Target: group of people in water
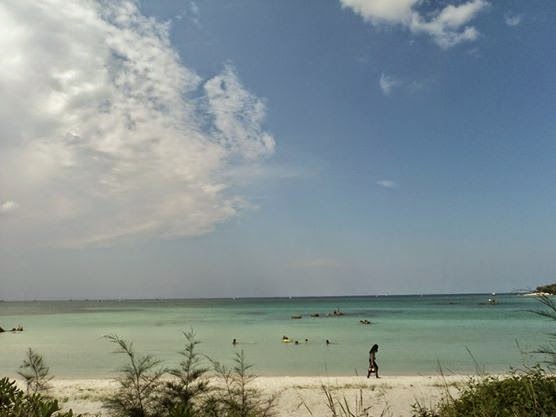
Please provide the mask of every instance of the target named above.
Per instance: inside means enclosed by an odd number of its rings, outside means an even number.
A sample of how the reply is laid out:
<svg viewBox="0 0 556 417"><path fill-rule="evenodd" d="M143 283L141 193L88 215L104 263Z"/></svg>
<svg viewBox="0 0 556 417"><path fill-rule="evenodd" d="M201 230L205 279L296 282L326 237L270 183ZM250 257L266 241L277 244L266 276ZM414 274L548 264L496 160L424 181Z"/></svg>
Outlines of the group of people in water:
<svg viewBox="0 0 556 417"><path fill-rule="evenodd" d="M371 375L374 374L376 378L380 378L379 375L379 367L376 360L377 353L379 348L378 344L374 344L369 351L369 365L368 369L367 378L370 378ZM301 343L297 340L291 340L288 336L284 335L282 338L282 343L293 343L297 345ZM235 346L239 343L235 337L232 342L232 345ZM328 347L331 343L327 338L325 343ZM304 342L309 344L309 339L305 337Z"/></svg>
<svg viewBox="0 0 556 417"><path fill-rule="evenodd" d="M284 335L283 337L282 335L282 343L292 343L296 345L300 344L299 340L295 340L290 338L289 337ZM238 344L239 344L239 342L235 337L232 342L232 345L235 346ZM326 339L325 343L326 345L330 345L331 344L330 340ZM304 342L305 343L309 343L309 339L305 337Z"/></svg>
<svg viewBox="0 0 556 417"><path fill-rule="evenodd" d="M287 336L282 336L282 343L293 343L296 345L300 344L299 340L295 340L291 339ZM305 343L309 343L309 339L307 338L305 338L304 341Z"/></svg>
<svg viewBox="0 0 556 417"><path fill-rule="evenodd" d="M289 337L284 335L283 337L282 335L282 343L292 343L296 345L300 344L299 340L295 340L290 338ZM309 343L309 339L305 337L304 342L305 343ZM331 343L328 339L325 341L326 345L329 345Z"/></svg>
<svg viewBox="0 0 556 417"><path fill-rule="evenodd" d="M345 314L344 312L339 309L341 308L337 308L331 312L326 313L326 317L344 316ZM291 319L302 319L303 315L296 314L291 316ZM316 318L321 317L321 313L312 313L311 312L310 317Z"/></svg>

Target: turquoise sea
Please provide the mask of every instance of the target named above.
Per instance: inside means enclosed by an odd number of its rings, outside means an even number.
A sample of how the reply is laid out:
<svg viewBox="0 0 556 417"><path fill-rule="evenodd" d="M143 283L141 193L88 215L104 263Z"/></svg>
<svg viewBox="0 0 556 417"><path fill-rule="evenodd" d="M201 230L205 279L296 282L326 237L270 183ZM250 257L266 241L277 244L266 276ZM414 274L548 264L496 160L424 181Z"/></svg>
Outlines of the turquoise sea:
<svg viewBox="0 0 556 417"><path fill-rule="evenodd" d="M125 358L113 353L114 347L102 336L117 335L134 342L137 351L158 356L167 367L180 360L177 352L183 344L183 331L193 329L202 342L198 349L221 362L229 363L235 352L243 350L257 375L365 375L369 347L375 343L379 344L378 362L384 375L438 374L439 363L446 373L472 373L476 366L470 352L480 366L491 372L506 372L510 366L521 367L539 359L527 353L546 343L556 324L531 313L543 307L535 298L509 294L496 296L497 305L488 304L489 295L464 295L234 299L172 300L0 302L0 326L6 329L22 324L24 332L0 334L0 375L14 375L27 349L31 347L44 355L53 375L59 378L107 377L112 375ZM299 345L281 343L282 335L301 341ZM340 309L345 315L326 317L336 309ZM362 325L359 320L370 320L371 325ZM302 315L301 319L292 319L291 315ZM240 342L232 347L234 337Z"/></svg>

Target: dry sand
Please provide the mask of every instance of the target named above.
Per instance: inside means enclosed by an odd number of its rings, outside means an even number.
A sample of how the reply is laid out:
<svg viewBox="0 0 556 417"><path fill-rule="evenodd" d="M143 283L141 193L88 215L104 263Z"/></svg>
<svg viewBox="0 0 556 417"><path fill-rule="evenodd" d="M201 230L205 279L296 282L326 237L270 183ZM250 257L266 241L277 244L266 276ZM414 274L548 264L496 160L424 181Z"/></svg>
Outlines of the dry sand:
<svg viewBox="0 0 556 417"><path fill-rule="evenodd" d="M371 406L369 416L411 417L411 405L417 401L428 406L437 402L445 390L446 384L453 393L457 392L456 385L466 380L466 376L449 376L445 378L430 376L384 376L379 379L359 377L258 377L253 384L267 394L279 394L276 410L277 417L310 417L309 408L314 416L329 416L325 396L322 389L323 385L328 387L335 398L341 399L346 398L350 406L354 406L356 397L362 392L365 407ZM77 379L75 380L56 380L52 382L53 388L52 395L59 399L64 409L71 408L76 412L103 416L107 415L101 408L103 399L117 388L117 384L114 380L100 379Z"/></svg>

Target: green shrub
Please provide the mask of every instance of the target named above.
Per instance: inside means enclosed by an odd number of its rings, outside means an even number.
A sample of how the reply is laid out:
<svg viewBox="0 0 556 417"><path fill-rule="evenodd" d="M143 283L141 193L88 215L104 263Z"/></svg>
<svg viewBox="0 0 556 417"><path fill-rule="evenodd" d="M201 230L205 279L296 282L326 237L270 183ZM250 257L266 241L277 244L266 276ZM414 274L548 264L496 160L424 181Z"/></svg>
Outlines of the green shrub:
<svg viewBox="0 0 556 417"><path fill-rule="evenodd" d="M549 334L549 339L548 343L538 349L536 353L544 355L544 362L548 367L550 369L556 370L556 332L552 332L554 333ZM550 319L556 322L556 305L552 298L548 296L544 296L539 297L539 300L547 309L539 311L534 312L539 315Z"/></svg>
<svg viewBox="0 0 556 417"><path fill-rule="evenodd" d="M155 417L159 415L157 411L158 405L158 392L160 385L160 379L163 372L157 368L161 361L154 359L152 355L138 356L135 351L132 343L126 341L116 336L106 336L107 339L118 346L116 353L120 353L127 356L128 362L121 369L120 375L117 379L120 385L119 389L105 401L104 405L111 413L111 415L118 417Z"/></svg>
<svg viewBox="0 0 556 417"><path fill-rule="evenodd" d="M15 381L3 377L0 381L0 417L50 417L56 414L56 417L74 417L72 410L62 412L56 400L45 398L41 394L35 393L29 394L24 392L17 387Z"/></svg>
<svg viewBox="0 0 556 417"><path fill-rule="evenodd" d="M243 351L236 355L234 367L229 368L214 360L209 359L216 375L210 379L206 377L208 369L200 366L201 358L194 348L199 344L193 332L185 332L186 341L184 348L180 353L183 358L178 367L164 371L158 368L159 362L150 355L142 356L137 355L132 344L123 340L116 336L106 336L109 340L118 346L117 353L122 353L127 356L127 364L122 368L118 381L120 385L118 390L105 401L104 405L113 417L269 417L273 415L273 409L276 396L264 397L260 391L250 385L256 377L248 372L252 365L246 363ZM169 379L161 378L165 373L169 374Z"/></svg>
<svg viewBox="0 0 556 417"><path fill-rule="evenodd" d="M20 367L18 374L24 378L28 393L44 393L50 389L49 381L53 378L48 376L49 372L49 368L46 364L42 355L29 348L27 352L27 355Z"/></svg>
<svg viewBox="0 0 556 417"><path fill-rule="evenodd" d="M455 399L446 393L444 398L436 408L428 409L418 404L414 405L414 417L556 417L556 376L547 373L539 366L522 373L514 372L508 377L501 377L489 376L483 379L472 378L461 389L459 397Z"/></svg>
<svg viewBox="0 0 556 417"><path fill-rule="evenodd" d="M211 360L214 369L220 382L209 396L204 401L201 415L208 417L269 417L274 415L274 408L277 395L268 397L264 397L261 391L251 386L256 377L248 372L252 366L246 362L243 350L236 354L232 368L228 368L215 360Z"/></svg>
<svg viewBox="0 0 556 417"><path fill-rule="evenodd" d="M185 417L194 416L199 414L198 408L201 400L201 396L207 394L210 390L208 379L206 378L207 368L201 366L201 358L199 354L196 350L196 346L201 343L197 340L194 331L183 332L185 339L185 344L183 350L179 353L182 357L178 367L169 369L166 371L171 376L170 380L164 382L159 400L162 413L166 410L171 417Z"/></svg>
<svg viewBox="0 0 556 417"><path fill-rule="evenodd" d="M536 291L542 293L546 293L556 295L556 283L552 284L542 286L538 286L536 289Z"/></svg>
<svg viewBox="0 0 556 417"><path fill-rule="evenodd" d="M333 395L331 388L322 384L321 388L326 399L326 404L331 417L370 417L369 413L371 408L370 406L364 406L363 391L361 388L353 403L348 400L345 395L340 399ZM308 408L309 414L313 415Z"/></svg>

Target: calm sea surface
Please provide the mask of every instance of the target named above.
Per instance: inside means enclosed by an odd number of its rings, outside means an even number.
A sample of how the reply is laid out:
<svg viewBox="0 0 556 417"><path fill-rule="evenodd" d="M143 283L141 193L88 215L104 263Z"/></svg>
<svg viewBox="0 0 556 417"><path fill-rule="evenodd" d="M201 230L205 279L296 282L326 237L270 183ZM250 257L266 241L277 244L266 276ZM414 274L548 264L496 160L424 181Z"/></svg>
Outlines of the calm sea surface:
<svg viewBox="0 0 556 417"><path fill-rule="evenodd" d="M111 377L124 358L113 353L114 347L102 336L117 335L134 342L137 351L152 354L163 360L168 367L180 360L177 352L183 344L183 331L193 329L202 342L198 349L221 362L229 363L235 352L243 350L258 375L349 375L366 374L368 351L373 343L379 344L378 362L384 375L437 374L440 364L446 373L472 373L475 367L470 351L477 362L491 372L506 372L510 366L519 367L538 359L522 352L532 351L548 341L548 333L555 330L555 324L528 311L541 309L541 304L533 298L516 295L497 295L497 305L488 305L489 295L438 295L428 296L343 297L329 298L106 301L0 302L0 326L6 329L22 324L25 329L22 333L0 333L0 375L14 375L29 346L43 354L55 377ZM300 341L299 345L281 343L283 334ZM326 317L337 308L346 314L339 317ZM361 325L360 320L370 320L372 325ZM292 320L291 315L303 315L302 319ZM240 341L236 347L232 346L233 337ZM333 343L325 345L326 338ZM309 317L318 313L321 317Z"/></svg>

